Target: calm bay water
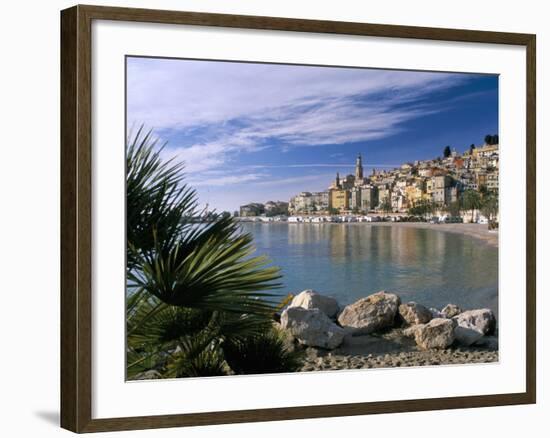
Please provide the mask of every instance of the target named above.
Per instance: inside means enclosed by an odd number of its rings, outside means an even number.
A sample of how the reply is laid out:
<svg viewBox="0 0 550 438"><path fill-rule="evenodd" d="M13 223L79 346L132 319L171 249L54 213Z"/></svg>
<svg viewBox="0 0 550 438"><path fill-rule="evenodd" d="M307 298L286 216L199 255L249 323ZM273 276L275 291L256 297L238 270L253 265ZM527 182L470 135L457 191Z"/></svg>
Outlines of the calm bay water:
<svg viewBox="0 0 550 438"><path fill-rule="evenodd" d="M282 271L284 288L280 294L295 293L307 289L314 289L321 293L335 297L342 304L348 304L360 298L381 290L398 293L404 301L416 301L425 305L440 308L449 303L455 303L464 308L474 308L487 307L498 313L498 249L469 236L428 229L420 229L395 226L374 226L367 224L328 224L242 223L243 230L252 233L258 254L266 254Z"/></svg>

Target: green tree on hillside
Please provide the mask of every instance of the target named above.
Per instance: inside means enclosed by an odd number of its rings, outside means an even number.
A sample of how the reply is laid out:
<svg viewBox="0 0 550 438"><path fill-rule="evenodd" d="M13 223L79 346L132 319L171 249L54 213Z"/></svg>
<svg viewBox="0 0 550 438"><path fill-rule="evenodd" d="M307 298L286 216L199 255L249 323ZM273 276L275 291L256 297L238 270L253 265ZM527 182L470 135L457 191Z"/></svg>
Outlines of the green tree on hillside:
<svg viewBox="0 0 550 438"><path fill-rule="evenodd" d="M474 190L468 189L463 194L462 202L464 210L471 211L471 222L474 222L475 211L479 209L482 206L480 193Z"/></svg>
<svg viewBox="0 0 550 438"><path fill-rule="evenodd" d="M494 145L499 144L499 138L498 134L494 134L494 135L487 134L484 139L485 143L488 145Z"/></svg>
<svg viewBox="0 0 550 438"><path fill-rule="evenodd" d="M482 200L480 209L482 213L488 220L488 225L489 229L493 229L497 227L497 222L496 222L499 210L498 195L492 192L488 192L483 198Z"/></svg>
<svg viewBox="0 0 550 438"><path fill-rule="evenodd" d="M445 211L449 213L450 216L455 217L459 217L461 214L462 207L459 201L455 201L450 203L445 207Z"/></svg>
<svg viewBox="0 0 550 438"><path fill-rule="evenodd" d="M434 203L428 200L423 199L416 203L413 207L409 208L408 213L414 216L420 216L426 220L433 214L436 209L436 207Z"/></svg>
<svg viewBox="0 0 550 438"><path fill-rule="evenodd" d="M451 156L451 150L450 146L446 146L444 149L443 154L444 158L447 158Z"/></svg>
<svg viewBox="0 0 550 438"><path fill-rule="evenodd" d="M389 197L385 197L382 202L381 205L381 210L386 213L389 213L393 211L393 209L391 201Z"/></svg>
<svg viewBox="0 0 550 438"><path fill-rule="evenodd" d="M317 210L317 203L315 201L311 201L311 202L307 210L310 213L315 213Z"/></svg>

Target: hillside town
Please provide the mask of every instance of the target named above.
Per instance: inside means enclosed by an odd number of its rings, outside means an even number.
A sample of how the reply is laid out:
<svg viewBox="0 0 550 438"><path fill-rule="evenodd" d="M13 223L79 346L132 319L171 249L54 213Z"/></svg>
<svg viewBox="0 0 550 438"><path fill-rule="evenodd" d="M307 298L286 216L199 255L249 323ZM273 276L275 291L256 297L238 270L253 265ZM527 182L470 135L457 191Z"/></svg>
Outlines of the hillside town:
<svg viewBox="0 0 550 438"><path fill-rule="evenodd" d="M317 192L305 191L295 195L288 201L270 201L264 204L254 203L241 206L238 215L242 218L275 218L297 222L308 220L315 222L330 221L329 217L340 217L369 219L415 217L420 219L443 217L459 222L485 222L496 226L498 222L499 152L499 135L487 135L483 144L477 147L473 144L461 154L448 146L444 148L442 157L405 163L391 170L372 170L369 176L364 174L363 158L360 153L356 159L354 174L342 176L338 173L325 191Z"/></svg>

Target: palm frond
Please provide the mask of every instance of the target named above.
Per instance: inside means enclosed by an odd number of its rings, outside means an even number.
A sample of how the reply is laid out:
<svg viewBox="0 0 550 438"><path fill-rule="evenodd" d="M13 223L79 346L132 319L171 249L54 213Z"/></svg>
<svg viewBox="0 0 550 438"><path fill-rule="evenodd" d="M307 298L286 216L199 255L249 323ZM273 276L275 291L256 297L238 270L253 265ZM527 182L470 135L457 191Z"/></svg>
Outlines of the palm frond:
<svg viewBox="0 0 550 438"><path fill-rule="evenodd" d="M135 350L128 347L126 355L126 375L127 379L132 380L138 375L147 371L154 370L159 371L164 369L169 355L158 348L152 351L146 350Z"/></svg>
<svg viewBox="0 0 550 438"><path fill-rule="evenodd" d="M225 341L222 346L225 359L232 370L237 374L253 374L272 373L291 372L298 371L303 365L304 357L305 353L301 350L294 349L284 334L275 329L265 331L258 335L249 336L244 338Z"/></svg>
<svg viewBox="0 0 550 438"><path fill-rule="evenodd" d="M237 222L232 217L210 214L207 220L201 220L196 191L184 183L183 163L162 159L163 145L159 145L151 131L145 132L142 127L127 142L127 372L129 378L151 370L165 377L197 376L226 374L228 370L221 347L224 342L236 343L259 336L269 330L273 314L276 310L275 290L281 286L277 281L280 277L279 269L275 267L264 257L255 256L251 235L242 233Z"/></svg>
<svg viewBox="0 0 550 438"><path fill-rule="evenodd" d="M194 230L191 237L185 235L181 241L168 248L158 245L152 251L139 251L134 256L139 268L129 272L129 279L138 287L144 289L164 302L172 305L241 313L273 313L276 303L268 299L276 296L273 291L281 286L274 281L280 277L278 268L268 266L268 260L264 257L252 257L253 249L251 237L246 234L237 234L232 218L218 218L214 224L209 224L198 231Z"/></svg>
<svg viewBox="0 0 550 438"><path fill-rule="evenodd" d="M131 246L151 250L154 246L153 236L155 232L160 241L169 241L183 232L191 224L185 219L195 215L197 208L197 199L196 192L184 183L183 164L170 160L163 161L160 154L165 146L157 147L158 141L152 138L152 131L144 133L142 126L132 140L128 139L126 156L127 176L126 202L127 206L127 239ZM128 265L131 269L135 264L132 251L128 251Z"/></svg>
<svg viewBox="0 0 550 438"><path fill-rule="evenodd" d="M149 307L144 305L144 308L138 312L131 318L131 322L128 326L127 336L129 345L136 347L142 345L163 345L172 343L176 343L184 336L192 336L206 329L212 321L212 312L204 310L171 306L159 301L157 305Z"/></svg>
<svg viewBox="0 0 550 438"><path fill-rule="evenodd" d="M188 357L187 355L183 354L176 356L169 366L167 371L163 377L203 377L227 375L227 367L223 355L217 350L211 349L213 350L203 350L197 355L193 357Z"/></svg>

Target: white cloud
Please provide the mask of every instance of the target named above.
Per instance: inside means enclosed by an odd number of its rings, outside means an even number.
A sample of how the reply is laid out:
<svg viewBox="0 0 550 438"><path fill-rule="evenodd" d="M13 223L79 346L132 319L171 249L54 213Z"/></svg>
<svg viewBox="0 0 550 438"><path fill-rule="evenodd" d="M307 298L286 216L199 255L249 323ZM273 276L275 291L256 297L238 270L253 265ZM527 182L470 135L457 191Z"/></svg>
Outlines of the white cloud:
<svg viewBox="0 0 550 438"><path fill-rule="evenodd" d="M218 124L237 118L243 117L272 115L286 117L287 106L326 104L327 99L338 99L362 94L371 95L384 91L392 93L390 98L401 101L415 99L419 93L449 86L464 77L458 75L435 73L297 66L162 59L130 58L128 62L128 111L133 119L158 129L167 128L181 129L212 123Z"/></svg>
<svg viewBox="0 0 550 438"><path fill-rule="evenodd" d="M303 183L316 183L327 184L328 180L330 183L330 178L333 174L317 174L313 175L310 175L291 177L260 181L255 184L258 186L272 186L274 187L284 185L289 185L298 186Z"/></svg>
<svg viewBox="0 0 550 438"><path fill-rule="evenodd" d="M186 183L194 187L214 187L234 185L242 185L259 187L264 186L270 186L272 187L291 184L296 185L304 183L317 183L321 182L322 185L326 185L328 180L335 174L329 173L283 177L275 177L267 173L248 173L245 168L234 169L232 175L228 175L222 171L207 171L202 173L200 178L192 177L187 179Z"/></svg>
<svg viewBox="0 0 550 438"><path fill-rule="evenodd" d="M204 175L199 179L190 179L186 182L190 185L194 187L206 186L215 187L232 185L241 184L246 184L257 181L262 180L266 176L262 174L252 174L248 174L238 175L228 175L224 176L214 175Z"/></svg>
<svg viewBox="0 0 550 438"><path fill-rule="evenodd" d="M130 58L128 66L128 122L136 123L188 138L199 130L206 131L205 139L191 144L169 144L166 155L177 155L187 162L188 171L199 172L221 166L241 152L251 152L262 148L269 139L276 139L285 148L303 146L317 146L379 139L399 132L404 122L440 110L422 103L422 99L431 93L451 87L465 80L464 75L434 73L237 63Z"/></svg>

